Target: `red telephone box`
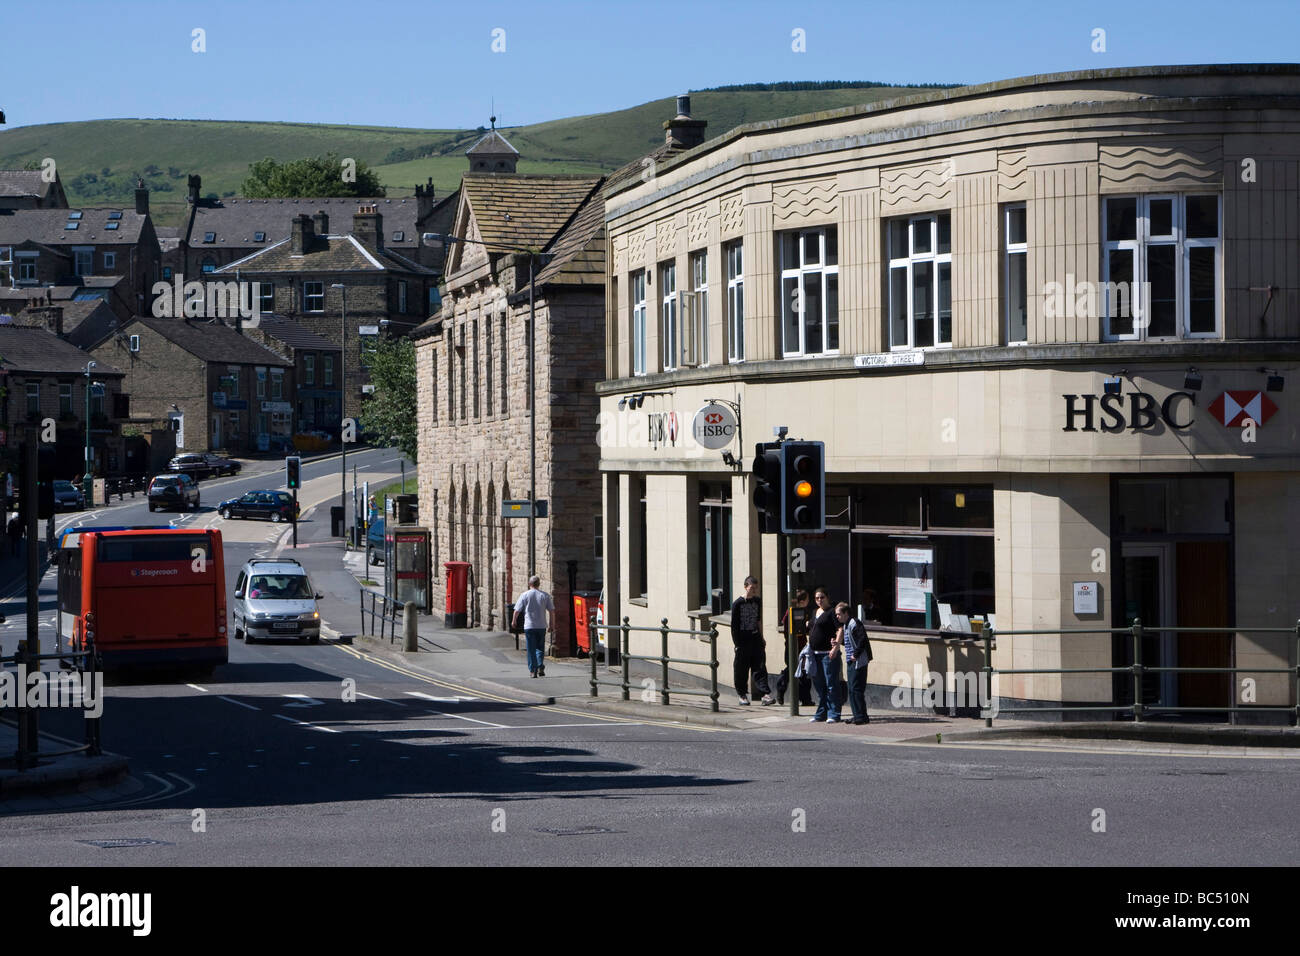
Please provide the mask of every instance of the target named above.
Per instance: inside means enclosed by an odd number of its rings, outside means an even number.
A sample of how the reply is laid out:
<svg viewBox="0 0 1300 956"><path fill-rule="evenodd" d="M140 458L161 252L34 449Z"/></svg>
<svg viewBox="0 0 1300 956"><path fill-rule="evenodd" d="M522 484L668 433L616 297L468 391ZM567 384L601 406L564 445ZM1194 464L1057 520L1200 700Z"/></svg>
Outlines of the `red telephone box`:
<svg viewBox="0 0 1300 956"><path fill-rule="evenodd" d="M445 626L449 628L467 628L467 607L469 562L457 561L444 562L446 573Z"/></svg>

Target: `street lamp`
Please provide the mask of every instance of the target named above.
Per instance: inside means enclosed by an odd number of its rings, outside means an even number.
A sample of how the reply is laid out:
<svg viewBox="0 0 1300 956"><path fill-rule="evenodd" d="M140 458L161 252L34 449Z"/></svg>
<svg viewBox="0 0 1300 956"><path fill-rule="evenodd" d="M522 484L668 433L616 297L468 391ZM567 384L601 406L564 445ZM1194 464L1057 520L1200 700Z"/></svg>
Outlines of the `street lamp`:
<svg viewBox="0 0 1300 956"><path fill-rule="evenodd" d="M342 296L342 308L340 324L340 418L339 423L340 443L342 451L340 484L341 490L341 504L344 509L344 534L346 535L346 443L345 436L346 399L346 287L343 283L333 283L330 288L341 290ZM354 512L354 526L357 519Z"/></svg>
<svg viewBox="0 0 1300 956"><path fill-rule="evenodd" d="M92 360L87 363L85 370L86 381L85 400L85 471L83 475L83 492L86 504L89 507L93 501L93 488L91 438L91 387L92 381L91 370L97 366L96 362Z"/></svg>
<svg viewBox="0 0 1300 956"><path fill-rule="evenodd" d="M426 234L436 241L470 243L502 251L527 254L529 258L529 326L527 348L527 383L529 399L530 450L530 471L528 557L530 575L537 573L536 562L536 401L535 386L535 352L536 330L534 290L534 269L536 260L545 255L536 249L434 233Z"/></svg>

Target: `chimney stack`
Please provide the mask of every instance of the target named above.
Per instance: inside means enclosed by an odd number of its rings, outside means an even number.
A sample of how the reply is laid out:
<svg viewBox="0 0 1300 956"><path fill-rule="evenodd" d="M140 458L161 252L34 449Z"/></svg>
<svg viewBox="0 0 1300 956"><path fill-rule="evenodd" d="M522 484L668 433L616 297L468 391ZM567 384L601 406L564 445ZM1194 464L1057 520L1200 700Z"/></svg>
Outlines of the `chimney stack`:
<svg viewBox="0 0 1300 956"><path fill-rule="evenodd" d="M197 204L199 200L201 191L201 176L197 174L191 174L188 178L188 186L187 201L191 204Z"/></svg>
<svg viewBox="0 0 1300 956"><path fill-rule="evenodd" d="M135 213L143 215L149 215L149 190L145 187L143 179L138 179L135 191Z"/></svg>
<svg viewBox="0 0 1300 956"><path fill-rule="evenodd" d="M664 122L665 138L666 145L674 149L688 149L704 142L704 131L708 121L692 119L690 115L690 98L689 93L677 96L677 115L672 119Z"/></svg>
<svg viewBox="0 0 1300 956"><path fill-rule="evenodd" d="M31 318L41 326L47 328L60 338L64 338L64 310L62 306L44 305L29 307L27 311Z"/></svg>
<svg viewBox="0 0 1300 956"><path fill-rule="evenodd" d="M309 248L315 235L312 218L305 213L295 216L292 222L291 243L291 255L300 256L305 254Z"/></svg>
<svg viewBox="0 0 1300 956"><path fill-rule="evenodd" d="M421 223L431 213L434 203L434 189L431 177L429 177L426 186L415 185L415 194L417 206L417 224Z"/></svg>
<svg viewBox="0 0 1300 956"><path fill-rule="evenodd" d="M315 234L318 236L325 236L329 234L329 222L327 214L322 210L318 210L314 217L314 222Z"/></svg>
<svg viewBox="0 0 1300 956"><path fill-rule="evenodd" d="M375 204L367 204L358 206L358 210L354 217L353 235L364 244L368 244L378 249L383 250L383 234L382 215L378 212Z"/></svg>

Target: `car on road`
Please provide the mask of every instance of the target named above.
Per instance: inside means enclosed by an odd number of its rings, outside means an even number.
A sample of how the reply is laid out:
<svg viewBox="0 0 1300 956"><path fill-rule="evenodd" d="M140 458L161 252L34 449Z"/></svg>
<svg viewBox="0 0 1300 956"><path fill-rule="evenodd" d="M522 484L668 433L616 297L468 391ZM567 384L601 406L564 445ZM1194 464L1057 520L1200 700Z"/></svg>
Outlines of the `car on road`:
<svg viewBox="0 0 1300 956"><path fill-rule="evenodd" d="M222 502L217 509L223 519L242 518L259 518L268 519L273 522L290 521L295 517L297 507L291 495L283 491L257 490Z"/></svg>
<svg viewBox="0 0 1300 956"><path fill-rule="evenodd" d="M367 546L369 553L369 561L371 565L384 563L385 543L384 531L385 527L385 519L381 517L370 523L367 530Z"/></svg>
<svg viewBox="0 0 1300 956"><path fill-rule="evenodd" d="M208 467L208 474L217 476L228 475L236 475L240 473L242 466L239 461L212 453L206 453L202 455Z"/></svg>
<svg viewBox="0 0 1300 956"><path fill-rule="evenodd" d="M197 481L212 474L212 467L203 454L187 454L176 455L168 463L168 471L172 473L185 474Z"/></svg>
<svg viewBox="0 0 1300 956"><path fill-rule="evenodd" d="M64 480L56 480L53 484L53 489L56 511L64 510L77 511L83 510L85 506L84 494L72 482Z"/></svg>
<svg viewBox="0 0 1300 956"><path fill-rule="evenodd" d="M304 569L295 559L253 559L246 562L240 570L236 583L232 608L235 638L250 644L259 639L283 637L318 643L320 634L320 614L317 602L323 595L316 593Z"/></svg>
<svg viewBox="0 0 1300 956"><path fill-rule="evenodd" d="M197 510L200 504L200 494L196 480L188 474L178 473L169 473L156 476L151 480L147 492L149 511L152 512L160 508L173 508L183 510L188 507Z"/></svg>

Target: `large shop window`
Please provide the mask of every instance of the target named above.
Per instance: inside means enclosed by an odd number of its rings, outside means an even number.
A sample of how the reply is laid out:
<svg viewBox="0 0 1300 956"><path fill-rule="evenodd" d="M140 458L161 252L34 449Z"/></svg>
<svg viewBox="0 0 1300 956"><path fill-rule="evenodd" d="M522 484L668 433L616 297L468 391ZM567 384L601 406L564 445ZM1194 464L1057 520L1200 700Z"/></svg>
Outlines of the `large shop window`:
<svg viewBox="0 0 1300 956"><path fill-rule="evenodd" d="M697 529L697 552L699 556L698 583L698 606L702 609L710 609L715 615L729 609L731 602L732 526L730 483L701 482L700 488L699 519Z"/></svg>
<svg viewBox="0 0 1300 956"><path fill-rule="evenodd" d="M879 617L882 624L901 627L940 628L942 614L951 613L955 629L963 630L962 619L995 613L994 590L993 492L992 485L880 485L854 486L849 504L853 527L851 538L852 603L860 602L864 591L871 588L883 610Z"/></svg>
<svg viewBox="0 0 1300 956"><path fill-rule="evenodd" d="M779 233L781 268L781 299L783 354L788 357L837 353L839 348L838 307L838 264L837 233L834 227Z"/></svg>
<svg viewBox="0 0 1300 956"><path fill-rule="evenodd" d="M1105 336L1113 340L1213 338L1221 335L1221 253L1220 204L1218 195L1146 195L1108 198L1103 203L1103 287L1098 305L1105 316Z"/></svg>
<svg viewBox="0 0 1300 956"><path fill-rule="evenodd" d="M894 349L905 349L950 346L952 342L951 215L942 214L890 220L888 224L890 347Z"/></svg>

